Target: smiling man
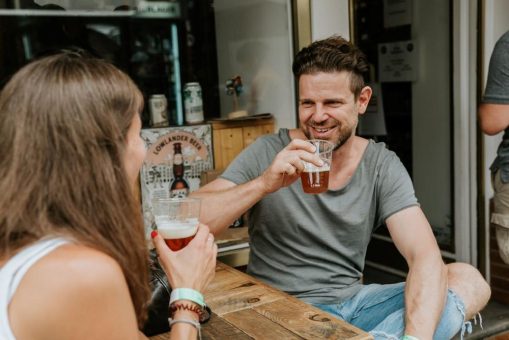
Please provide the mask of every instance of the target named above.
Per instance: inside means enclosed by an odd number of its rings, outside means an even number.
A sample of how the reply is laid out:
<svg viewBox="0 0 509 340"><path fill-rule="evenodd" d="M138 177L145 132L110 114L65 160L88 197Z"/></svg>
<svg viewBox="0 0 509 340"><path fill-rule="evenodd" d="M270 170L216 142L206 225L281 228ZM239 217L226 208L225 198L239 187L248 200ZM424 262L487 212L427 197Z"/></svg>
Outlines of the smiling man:
<svg viewBox="0 0 509 340"><path fill-rule="evenodd" d="M249 231L251 246L248 272L266 282L370 332L377 339L448 339L464 328L464 323L483 308L490 296L490 289L478 271L470 265L457 263L445 265L430 226L416 199L411 179L397 156L384 145L355 135L359 115L365 113L372 91L364 83L363 74L368 68L364 53L342 38L336 36L310 44L296 55L292 69L299 83L299 129L280 129L279 133L259 138L239 155L219 178L193 194L204 199L201 218L216 233L222 232L239 215L249 210ZM408 263L409 271L406 282L390 285L363 285L361 281L367 247L374 229L385 223L395 244ZM298 179L306 161L320 166L320 161L308 139L324 139L335 144L329 178L329 186L326 192L314 195L304 193Z"/></svg>

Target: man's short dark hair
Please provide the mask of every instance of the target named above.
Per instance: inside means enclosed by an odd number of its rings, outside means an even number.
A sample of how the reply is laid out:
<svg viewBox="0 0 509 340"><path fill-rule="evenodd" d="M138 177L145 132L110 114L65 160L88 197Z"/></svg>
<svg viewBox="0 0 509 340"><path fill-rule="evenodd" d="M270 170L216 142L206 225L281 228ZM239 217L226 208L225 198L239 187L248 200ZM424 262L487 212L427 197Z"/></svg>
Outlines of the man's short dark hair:
<svg viewBox="0 0 509 340"><path fill-rule="evenodd" d="M300 50L295 57L292 67L293 73L298 80L301 75L322 72L330 73L346 71L350 73L350 88L356 99L365 85L363 76L369 69L367 60L365 54L358 48L350 42L339 36L333 36L322 40L316 41Z"/></svg>

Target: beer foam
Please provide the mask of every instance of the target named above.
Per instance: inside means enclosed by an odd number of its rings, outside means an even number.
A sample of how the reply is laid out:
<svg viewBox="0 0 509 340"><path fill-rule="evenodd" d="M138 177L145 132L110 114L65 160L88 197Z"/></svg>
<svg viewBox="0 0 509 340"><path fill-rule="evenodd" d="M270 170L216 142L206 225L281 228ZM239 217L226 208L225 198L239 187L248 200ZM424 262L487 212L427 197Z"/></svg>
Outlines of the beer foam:
<svg viewBox="0 0 509 340"><path fill-rule="evenodd" d="M174 220L169 220L168 218L162 217L161 218L155 217L158 233L165 239L179 239L188 237L192 236L196 233L198 226L199 222L197 218L180 221Z"/></svg>
<svg viewBox="0 0 509 340"><path fill-rule="evenodd" d="M309 162L305 162L304 160L304 168L305 166L304 172L313 172L330 171L330 164L329 164L326 162L323 163L325 164L321 167L318 167L313 164Z"/></svg>

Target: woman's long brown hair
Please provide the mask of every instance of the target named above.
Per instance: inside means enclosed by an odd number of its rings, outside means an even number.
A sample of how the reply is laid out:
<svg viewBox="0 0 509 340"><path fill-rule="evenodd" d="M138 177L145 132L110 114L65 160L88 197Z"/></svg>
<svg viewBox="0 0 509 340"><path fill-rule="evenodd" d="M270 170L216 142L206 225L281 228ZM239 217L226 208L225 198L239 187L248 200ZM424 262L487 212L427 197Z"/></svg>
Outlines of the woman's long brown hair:
<svg viewBox="0 0 509 340"><path fill-rule="evenodd" d="M148 272L148 256L140 209L123 164L127 132L132 121L143 105L143 96L129 77L109 63L72 52L65 52L30 63L17 72L1 91L0 98L0 258L9 258L24 245L48 236L67 236L82 244L95 248L111 256L120 264L126 279L140 326L144 322L149 295Z"/></svg>

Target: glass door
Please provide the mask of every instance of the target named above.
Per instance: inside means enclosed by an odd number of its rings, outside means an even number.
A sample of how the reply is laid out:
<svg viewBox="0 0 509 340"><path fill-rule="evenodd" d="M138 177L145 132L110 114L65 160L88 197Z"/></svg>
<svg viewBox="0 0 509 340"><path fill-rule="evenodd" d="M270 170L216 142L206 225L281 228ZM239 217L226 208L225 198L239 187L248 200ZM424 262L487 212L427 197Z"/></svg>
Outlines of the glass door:
<svg viewBox="0 0 509 340"><path fill-rule="evenodd" d="M444 258L447 262L456 260L456 246L454 208L453 150L452 51L452 2L417 0L409 1L354 0L350 2L353 7L353 41L366 53L371 66L369 81L376 91L378 104L376 109L360 118L359 134L383 142L398 155L412 178L418 200L433 229ZM406 263L393 244L385 225L377 230L368 250L367 263L384 267L388 270L403 274L407 271Z"/></svg>

